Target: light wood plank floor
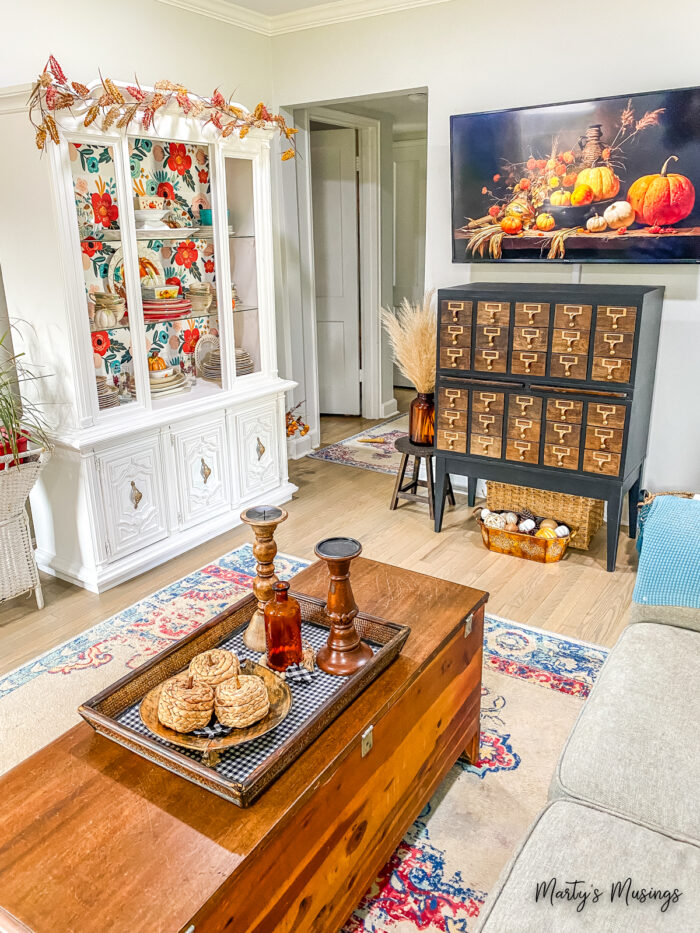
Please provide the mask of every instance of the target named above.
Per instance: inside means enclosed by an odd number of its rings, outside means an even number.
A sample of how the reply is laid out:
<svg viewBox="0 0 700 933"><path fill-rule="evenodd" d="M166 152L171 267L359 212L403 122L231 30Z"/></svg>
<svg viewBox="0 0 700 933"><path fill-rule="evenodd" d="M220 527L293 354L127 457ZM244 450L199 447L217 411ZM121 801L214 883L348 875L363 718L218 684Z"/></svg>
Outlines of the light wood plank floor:
<svg viewBox="0 0 700 933"><path fill-rule="evenodd" d="M365 556L489 591L488 611L512 620L612 647L626 622L636 571L636 550L623 531L618 554L618 569L613 575L605 572L605 528L600 530L589 552L570 550L566 559L559 564L543 565L489 552L484 547L464 496L457 496L457 507L447 507L442 534L435 535L425 506L404 502L394 513L387 509L395 477L308 458L290 463L290 477L300 490L288 506L289 520L278 528L277 539L280 551L312 560L315 542L332 534L350 535L362 541ZM33 598L12 600L0 607L0 673L5 673L250 539L249 528L243 527L219 536L177 558L98 596L53 578L43 577L46 607L38 613ZM324 418L322 441L327 445L377 423L359 418ZM404 411L411 393L400 393L400 408Z"/></svg>

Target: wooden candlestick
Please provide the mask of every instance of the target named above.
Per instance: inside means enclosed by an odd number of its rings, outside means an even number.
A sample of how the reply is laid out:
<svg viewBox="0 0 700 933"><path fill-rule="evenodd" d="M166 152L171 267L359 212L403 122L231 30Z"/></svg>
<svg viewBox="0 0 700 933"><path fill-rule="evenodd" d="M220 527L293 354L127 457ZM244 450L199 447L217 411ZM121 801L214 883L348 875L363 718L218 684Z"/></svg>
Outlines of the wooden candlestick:
<svg viewBox="0 0 700 933"><path fill-rule="evenodd" d="M259 605L255 611L243 635L244 644L252 650L261 653L266 653L264 610L266 604L274 595L273 588L278 579L275 573L274 559L277 552L277 546L274 540L275 528L288 517L286 509L272 506L257 506L248 508L241 513L241 520L252 527L255 535L253 553L257 561L256 574L253 584L253 591Z"/></svg>
<svg viewBox="0 0 700 933"><path fill-rule="evenodd" d="M344 676L352 674L372 658L373 653L369 645L361 641L354 622L358 612L349 579L350 562L362 552L362 545L353 538L336 537L323 540L315 547L315 554L327 563L330 576L330 585L327 600L326 611L331 627L326 645L318 651L316 661L319 668L329 674Z"/></svg>

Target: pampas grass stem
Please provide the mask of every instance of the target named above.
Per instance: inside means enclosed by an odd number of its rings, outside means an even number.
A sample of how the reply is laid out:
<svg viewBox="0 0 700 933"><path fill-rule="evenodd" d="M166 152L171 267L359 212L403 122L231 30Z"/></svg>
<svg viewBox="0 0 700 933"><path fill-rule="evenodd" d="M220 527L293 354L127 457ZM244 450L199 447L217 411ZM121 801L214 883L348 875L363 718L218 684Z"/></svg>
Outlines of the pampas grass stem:
<svg viewBox="0 0 700 933"><path fill-rule="evenodd" d="M419 393L433 393L435 385L436 363L437 315L432 306L434 289L425 293L422 302L411 303L408 299L404 298L397 312L386 308L381 309L382 322L391 343L394 361L404 377L410 381Z"/></svg>

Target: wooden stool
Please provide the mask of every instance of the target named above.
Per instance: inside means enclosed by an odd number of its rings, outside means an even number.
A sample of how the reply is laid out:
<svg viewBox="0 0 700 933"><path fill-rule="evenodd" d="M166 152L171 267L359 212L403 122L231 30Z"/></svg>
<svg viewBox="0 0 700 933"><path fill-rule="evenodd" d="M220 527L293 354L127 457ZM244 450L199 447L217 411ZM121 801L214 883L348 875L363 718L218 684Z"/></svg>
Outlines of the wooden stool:
<svg viewBox="0 0 700 933"><path fill-rule="evenodd" d="M402 454L401 460L391 501L390 510L396 510L399 499L428 503L430 518L434 518L433 458L434 447L414 445L406 435L395 441L395 449ZM412 477L404 485L404 480L410 455L414 458ZM450 480L448 475L447 479L446 494L451 504L456 505ZM427 480L419 480L420 460L425 458ZM427 496L417 494L419 487L427 488Z"/></svg>

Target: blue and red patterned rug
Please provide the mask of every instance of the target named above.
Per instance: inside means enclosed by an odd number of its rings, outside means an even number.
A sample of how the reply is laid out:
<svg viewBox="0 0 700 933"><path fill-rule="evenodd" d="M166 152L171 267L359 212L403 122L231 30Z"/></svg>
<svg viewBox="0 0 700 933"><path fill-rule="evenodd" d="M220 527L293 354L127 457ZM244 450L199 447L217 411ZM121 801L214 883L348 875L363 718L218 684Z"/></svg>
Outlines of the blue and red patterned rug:
<svg viewBox="0 0 700 933"><path fill-rule="evenodd" d="M550 777L564 742L606 656L605 650L494 617L487 617L482 702L481 758L475 767L457 762L411 828L345 927L344 933L471 933L488 890L546 799ZM248 544L163 589L0 679L0 771L6 770L77 722L76 706L211 618L250 589L255 562ZM279 576L287 579L307 565L305 561L279 554L276 561Z"/></svg>
<svg viewBox="0 0 700 933"><path fill-rule="evenodd" d="M352 466L376 472L391 474L397 474L402 456L395 450L395 440L408 434L408 414L402 414L394 417L371 428L308 454L312 458ZM366 441L371 438L371 442Z"/></svg>

